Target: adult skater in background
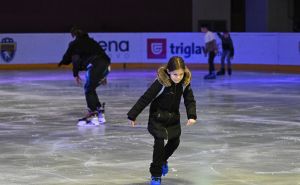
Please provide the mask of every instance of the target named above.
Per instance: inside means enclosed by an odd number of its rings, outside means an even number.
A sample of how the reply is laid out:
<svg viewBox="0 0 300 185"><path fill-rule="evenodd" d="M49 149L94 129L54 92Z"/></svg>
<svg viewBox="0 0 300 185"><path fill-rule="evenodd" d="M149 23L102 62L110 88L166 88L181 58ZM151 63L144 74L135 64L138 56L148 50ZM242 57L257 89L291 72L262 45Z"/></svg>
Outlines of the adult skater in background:
<svg viewBox="0 0 300 185"><path fill-rule="evenodd" d="M230 35L228 31L224 31L223 34L222 34L218 32L217 34L220 39L221 39L222 43L222 49L221 64L221 68L217 73L217 75L225 75L225 59L226 57L227 65L227 69L228 75L231 75L232 73L231 60L234 56L234 49L233 42Z"/></svg>
<svg viewBox="0 0 300 185"><path fill-rule="evenodd" d="M205 77L204 75L204 79L215 79L216 77L214 61L214 59L218 51L218 48L216 42L215 36L213 32L209 31L208 26L204 24L202 25L201 26L201 32L205 33L204 39L205 45L205 52L208 53L208 58L209 72Z"/></svg>
<svg viewBox="0 0 300 185"><path fill-rule="evenodd" d="M58 66L64 65L68 65L72 63L73 67L73 75L77 84L79 85L82 83L82 79L80 78L79 71L86 71L86 79L84 87L85 96L88 109L87 115L83 118L78 120L78 126L91 125L98 125L102 123L106 122L104 115L104 104L101 104L99 100L96 92L96 88L101 84L106 85L106 77L110 70L110 59L108 56L98 43L93 39L89 37L88 33L77 27L73 27L71 30L71 36L76 39L69 43L69 46Z"/></svg>
<svg viewBox="0 0 300 185"><path fill-rule="evenodd" d="M183 59L180 57L175 56L169 60L168 64L158 69L157 78L149 88L139 99L128 113L128 117L133 127L136 123L136 119L146 106L151 103L150 108L148 126L148 130L154 138L153 160L150 166L150 172L152 177L150 185L161 185L161 176L168 174L168 159L179 146L181 131L179 106L181 101L181 96L183 96L186 108L188 120L186 124L189 126L194 124L196 121L196 104L190 82L191 78L191 73L185 65ZM164 139L168 140L165 146Z"/></svg>

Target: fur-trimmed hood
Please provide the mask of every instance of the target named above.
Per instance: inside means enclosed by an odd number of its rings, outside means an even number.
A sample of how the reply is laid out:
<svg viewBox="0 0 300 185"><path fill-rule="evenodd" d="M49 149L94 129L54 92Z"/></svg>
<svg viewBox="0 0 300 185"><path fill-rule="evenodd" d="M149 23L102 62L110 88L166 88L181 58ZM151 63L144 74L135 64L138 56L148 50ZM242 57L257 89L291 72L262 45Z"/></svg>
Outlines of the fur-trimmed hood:
<svg viewBox="0 0 300 185"><path fill-rule="evenodd" d="M161 67L160 67L157 72L157 78L160 83L166 87L167 87L171 86L172 82L172 81L169 76L169 74L167 72L167 66L165 65ZM185 66L184 76L182 80L184 86L186 86L190 84L191 78L191 74L190 70L186 67Z"/></svg>

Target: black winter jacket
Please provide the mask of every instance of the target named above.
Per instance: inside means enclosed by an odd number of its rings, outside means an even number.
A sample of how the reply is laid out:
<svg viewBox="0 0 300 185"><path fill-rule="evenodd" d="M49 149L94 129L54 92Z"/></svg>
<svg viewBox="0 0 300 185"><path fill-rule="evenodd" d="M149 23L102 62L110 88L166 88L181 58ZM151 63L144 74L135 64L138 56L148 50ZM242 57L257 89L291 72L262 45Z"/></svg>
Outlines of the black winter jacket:
<svg viewBox="0 0 300 185"><path fill-rule="evenodd" d="M191 75L190 71L186 69L183 80L177 84L173 83L167 73L165 65L158 70L158 77L148 89L140 98L128 113L128 119L135 121L138 115L142 112L145 107L151 103L149 113L148 130L154 137L159 138L170 139L174 138L179 137L181 133L180 118L179 108L181 100L181 96L183 96L187 114L188 119L197 119L196 112L196 104L193 93L190 83Z"/></svg>
<svg viewBox="0 0 300 185"><path fill-rule="evenodd" d="M230 52L230 57L233 57L234 55L234 48L232 40L230 36L227 38L225 38L222 34L218 33L217 34L220 39L221 39L222 43L222 49L225 50L229 50Z"/></svg>
<svg viewBox="0 0 300 185"><path fill-rule="evenodd" d="M59 64L60 65L69 65L71 62L73 65L73 75L74 77L78 76L79 71L83 71L86 70L88 65L91 64L96 64L93 62L106 62L109 66L110 62L110 58L96 41L88 36L88 34L78 37L73 41L69 43L69 46L62 59Z"/></svg>

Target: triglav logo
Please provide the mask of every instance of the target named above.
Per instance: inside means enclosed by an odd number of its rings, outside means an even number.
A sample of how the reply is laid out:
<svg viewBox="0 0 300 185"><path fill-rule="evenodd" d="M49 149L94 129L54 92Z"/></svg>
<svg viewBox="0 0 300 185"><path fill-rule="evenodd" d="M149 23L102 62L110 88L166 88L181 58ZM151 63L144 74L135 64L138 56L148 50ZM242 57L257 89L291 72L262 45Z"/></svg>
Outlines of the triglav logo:
<svg viewBox="0 0 300 185"><path fill-rule="evenodd" d="M157 59L161 59L166 58L166 39L161 39L158 38L154 39L147 39L147 58Z"/></svg>
<svg viewBox="0 0 300 185"><path fill-rule="evenodd" d="M6 37L1 40L0 46L1 56L4 61L8 63L12 60L15 54L16 48L16 44L12 38Z"/></svg>

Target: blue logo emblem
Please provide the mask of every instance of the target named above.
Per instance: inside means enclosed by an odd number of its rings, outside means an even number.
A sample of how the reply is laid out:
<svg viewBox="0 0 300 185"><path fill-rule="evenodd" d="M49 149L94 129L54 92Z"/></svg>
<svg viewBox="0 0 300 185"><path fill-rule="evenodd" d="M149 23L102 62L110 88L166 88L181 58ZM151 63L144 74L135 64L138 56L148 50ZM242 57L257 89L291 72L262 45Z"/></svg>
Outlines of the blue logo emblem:
<svg viewBox="0 0 300 185"><path fill-rule="evenodd" d="M16 44L12 38L6 37L1 40L0 46L1 56L3 60L7 63L9 63L13 58L15 54L16 48Z"/></svg>

